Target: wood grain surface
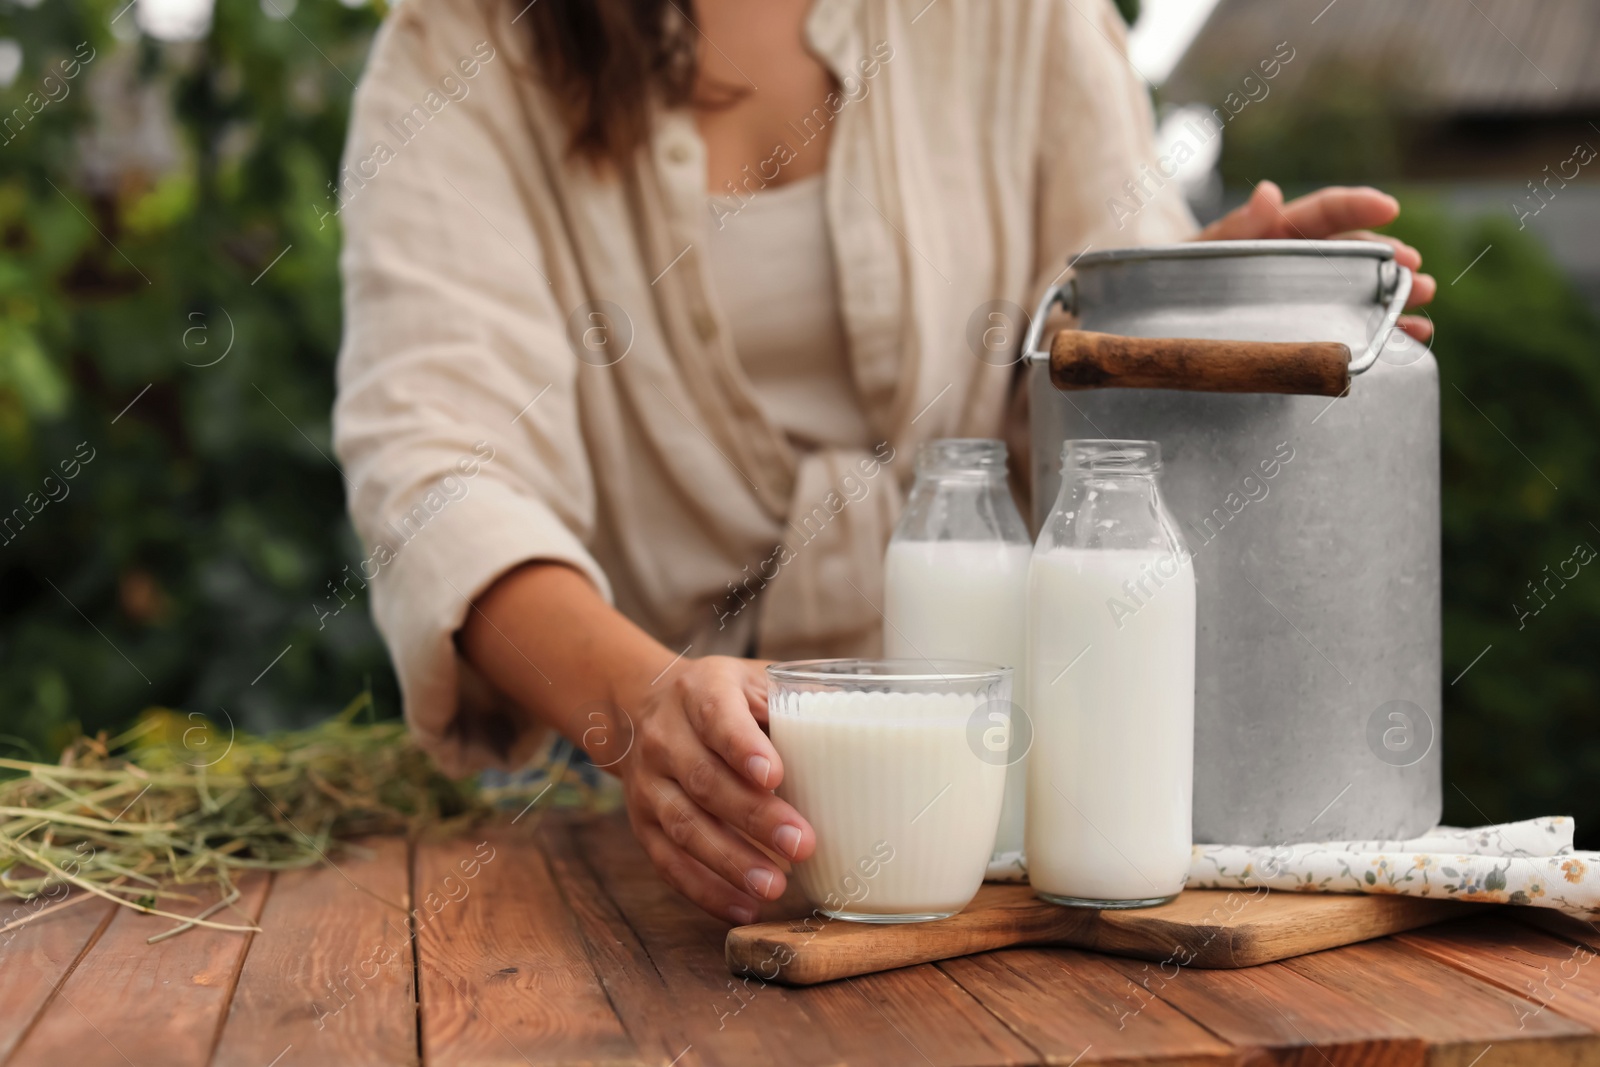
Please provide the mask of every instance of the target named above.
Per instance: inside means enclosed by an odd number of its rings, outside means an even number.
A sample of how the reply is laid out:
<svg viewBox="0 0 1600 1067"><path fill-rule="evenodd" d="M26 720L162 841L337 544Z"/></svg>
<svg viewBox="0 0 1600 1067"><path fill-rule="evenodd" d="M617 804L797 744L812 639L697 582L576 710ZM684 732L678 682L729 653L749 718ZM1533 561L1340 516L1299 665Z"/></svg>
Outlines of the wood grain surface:
<svg viewBox="0 0 1600 1067"><path fill-rule="evenodd" d="M283 1055L282 1064L320 1060L360 1067L417 1063L413 954L409 933L409 881L406 875L407 846L402 839L383 839L360 843L370 854L342 854L333 866L279 873L261 915L262 933L255 936L241 971L213 1063L219 1067L262 1067L262 1051Z"/></svg>
<svg viewBox="0 0 1600 1067"><path fill-rule="evenodd" d="M636 1061L635 1049L594 973L574 918L557 892L545 857L526 833L495 831L455 841L418 844L413 868L423 1052L427 1063L448 1067Z"/></svg>
<svg viewBox="0 0 1600 1067"><path fill-rule="evenodd" d="M1522 1010L1533 1016L1549 1010L1600 1030L1600 952L1592 946L1530 931L1526 925L1502 916L1488 916L1475 923L1454 925L1437 933L1419 932L1396 938L1399 943L1529 1000Z"/></svg>
<svg viewBox="0 0 1600 1067"><path fill-rule="evenodd" d="M1236 1051L1172 1005L1154 997L1141 1005L1131 999L1127 982L1108 958L1067 950L1024 949L993 953L947 961L938 967L989 1008L1050 1063L1211 1064L1233 1062Z"/></svg>
<svg viewBox="0 0 1600 1067"><path fill-rule="evenodd" d="M251 935L199 927L150 945L148 938L174 928L173 921L117 908L109 923L57 990L7 1063L13 1067L80 1067L88 1063L162 1064L166 1067L202 1067L209 1063ZM254 872L236 879L241 899L211 918L244 926L256 920L266 897L270 876ZM195 915L220 899L215 887L185 887L194 899L182 908L163 900L164 909Z"/></svg>
<svg viewBox="0 0 1600 1067"><path fill-rule="evenodd" d="M1333 989L1382 1012L1429 1046L1428 1063L1469 1067L1493 1047L1496 1064L1600 1064L1600 1049L1594 1048L1593 1030L1554 1013L1528 1014L1528 1000L1495 987L1449 965L1416 952L1395 940L1357 945L1338 951L1294 959L1282 964L1324 987Z"/></svg>
<svg viewBox="0 0 1600 1067"><path fill-rule="evenodd" d="M881 975L814 990L792 990L754 978L747 981L729 976L719 950L729 926L688 906L659 881L635 841L621 834L577 833L575 844L659 975L662 1000L653 1010L673 1015L672 1045L666 1057L684 1055L683 1063L749 1064L890 1063L949 1065L1030 1061L1033 1051L979 1003L940 973Z"/></svg>
<svg viewBox="0 0 1600 1067"><path fill-rule="evenodd" d="M18 1046L27 1028L108 923L116 904L84 893L77 893L67 899L41 897L32 902L11 902L11 906L0 911L0 926L16 924L0 935L0 1004L6 1009L0 1013L0 1063Z"/></svg>
<svg viewBox="0 0 1600 1067"><path fill-rule="evenodd" d="M1050 374L1057 389L1138 388L1230 393L1262 393L1340 396L1350 387L1350 349L1342 343L1245 342L1183 338L1166 339L1129 337L1070 329L1057 332L1050 346Z"/></svg>
<svg viewBox="0 0 1600 1067"><path fill-rule="evenodd" d="M1347 1064L1369 1067L1405 1067L1425 1063L1427 1044L1408 1027L1371 1005L1316 983L1279 962L1253 968L1229 970L1182 969L1130 960L1112 960L1110 964L1121 972L1127 982L1120 992L1129 1028L1139 1028L1146 1006L1162 1001L1193 1019L1203 1019L1207 1030L1235 1048L1261 1049L1273 1063L1304 1065Z"/></svg>
<svg viewBox="0 0 1600 1067"><path fill-rule="evenodd" d="M730 972L793 985L806 985L1020 945L1050 945L1081 948L1189 967L1210 968L1246 967L1361 941L1458 916L1473 906L1407 897L1191 890L1166 904L1150 908L1102 911L1061 907L1037 899L1028 886L986 884L965 911L946 920L908 924L864 924L830 919L817 913L733 929L727 937L726 952Z"/></svg>
<svg viewBox="0 0 1600 1067"><path fill-rule="evenodd" d="M729 927L690 906L659 881L620 817L547 815L535 810L523 819L448 841L375 840L362 852L338 852L331 867L247 879L235 919L259 917L260 934L195 930L150 946L145 939L171 926L91 898L0 934L0 1064L99 1067L499 1064L546 1065L852 1065L930 1067L1049 1064L1289 1064L1313 1067L1600 1065L1600 930L1531 909L1495 909L1392 936L1244 969L1207 969L1059 947L1008 948L803 988L729 975L723 950ZM1229 951L1258 952L1274 943L1241 939ZM194 913L210 901L199 896L175 909Z"/></svg>

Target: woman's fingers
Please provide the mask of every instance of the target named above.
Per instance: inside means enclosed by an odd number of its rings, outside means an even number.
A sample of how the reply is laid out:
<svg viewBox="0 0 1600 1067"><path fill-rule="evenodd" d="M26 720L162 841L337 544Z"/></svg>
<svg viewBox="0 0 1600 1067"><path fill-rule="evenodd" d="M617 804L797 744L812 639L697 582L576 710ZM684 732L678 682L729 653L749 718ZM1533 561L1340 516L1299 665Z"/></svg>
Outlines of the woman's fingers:
<svg viewBox="0 0 1600 1067"><path fill-rule="evenodd" d="M1262 181L1245 204L1204 229L1199 235L1200 240L1305 239L1353 239L1385 243L1394 249L1396 262L1413 272L1412 286L1406 307L1415 308L1431 302L1437 293L1436 279L1421 272L1421 252L1397 238L1372 232L1371 227L1386 225L1399 215L1399 203L1391 196L1371 187L1328 187L1284 203L1281 190L1271 181ZM1432 334L1431 321L1407 315L1399 324L1407 334L1425 342Z"/></svg>
<svg viewBox="0 0 1600 1067"><path fill-rule="evenodd" d="M766 725L768 721L769 688L765 668L770 661L741 661L747 668L743 680L743 688L748 701L750 711L758 723Z"/></svg>
<svg viewBox="0 0 1600 1067"><path fill-rule="evenodd" d="M1327 187L1285 203L1281 189L1272 181L1261 181L1246 203L1204 229L1198 237L1202 240L1308 239L1326 239L1338 234L1386 225L1399 215L1399 204L1393 197L1370 187Z"/></svg>
<svg viewBox="0 0 1600 1067"><path fill-rule="evenodd" d="M1295 199L1283 205L1281 212L1282 220L1288 231L1284 236L1324 239L1353 230L1363 230L1386 225L1399 215L1399 202L1393 197L1371 187L1327 187Z"/></svg>
<svg viewBox="0 0 1600 1067"><path fill-rule="evenodd" d="M1433 276L1420 272L1422 257L1418 250L1391 236L1365 231L1353 231L1336 235L1335 239L1347 240L1366 240L1389 244L1395 251L1395 261L1413 272L1412 285L1407 304L1407 308L1415 308L1430 303L1437 294L1437 282Z"/></svg>
<svg viewBox="0 0 1600 1067"><path fill-rule="evenodd" d="M1437 293L1437 282L1433 276L1423 273L1415 273L1413 277L1412 288L1407 304L1407 308L1415 308L1431 302Z"/></svg>
<svg viewBox="0 0 1600 1067"><path fill-rule="evenodd" d="M1432 320L1424 316L1401 315L1397 322L1398 328L1417 341L1424 343L1429 342L1433 335L1434 331Z"/></svg>
<svg viewBox="0 0 1600 1067"><path fill-rule="evenodd" d="M662 878L678 892L704 910L738 925L753 923L758 913L759 900L751 894L736 889L725 879L715 874L686 851L674 844L660 825L649 822L636 822L635 832L653 865Z"/></svg>
<svg viewBox="0 0 1600 1067"><path fill-rule="evenodd" d="M1263 181L1258 184L1245 204L1205 227L1197 236L1197 240L1241 240L1264 239L1273 236L1282 223L1279 216L1283 197L1280 189L1272 181Z"/></svg>
<svg viewBox="0 0 1600 1067"><path fill-rule="evenodd" d="M1401 266L1413 271L1420 269L1422 258L1420 252L1399 239L1389 235L1380 234L1367 230L1357 230L1334 235L1331 239L1338 240L1360 240L1386 244L1395 250L1395 261Z"/></svg>
<svg viewBox="0 0 1600 1067"><path fill-rule="evenodd" d="M663 878L704 909L735 922L751 922L759 903L778 899L786 889L785 858L802 861L815 850L815 833L794 808L771 791L783 774L778 753L756 719L757 708L764 713L766 682L762 664L722 657L689 661L670 685L654 691L641 716L635 750L623 766L629 813L637 834Z"/></svg>
<svg viewBox="0 0 1600 1067"><path fill-rule="evenodd" d="M703 681L686 682L685 705L688 721L699 743L675 745L672 772L689 795L713 813L795 861L807 857L814 847L814 832L794 809L768 792L781 781L783 769L775 748L754 719L735 665L727 671L714 671Z"/></svg>
<svg viewBox="0 0 1600 1067"><path fill-rule="evenodd" d="M1412 285L1406 308L1414 308L1430 303L1437 293L1437 282L1433 276L1420 272L1422 260L1420 252L1397 238L1368 231L1353 231L1336 235L1335 239L1346 240L1365 240L1388 244L1395 250L1395 261L1413 272Z"/></svg>
<svg viewBox="0 0 1600 1067"><path fill-rule="evenodd" d="M772 789L782 780L782 765L775 748L755 720L740 661L727 660L725 667L697 674L681 682L685 712L696 735L731 767L760 789Z"/></svg>
<svg viewBox="0 0 1600 1067"><path fill-rule="evenodd" d="M774 899L781 895L786 885L785 875L766 857L721 821L711 815L672 783L657 781L652 784L656 794L654 812L667 838L733 887L760 900Z"/></svg>
<svg viewBox="0 0 1600 1067"><path fill-rule="evenodd" d="M772 848L779 854L794 861L808 857L815 848L815 832L792 806L769 791L756 788L732 773L716 753L692 739L679 749L669 773L693 802L734 829Z"/></svg>

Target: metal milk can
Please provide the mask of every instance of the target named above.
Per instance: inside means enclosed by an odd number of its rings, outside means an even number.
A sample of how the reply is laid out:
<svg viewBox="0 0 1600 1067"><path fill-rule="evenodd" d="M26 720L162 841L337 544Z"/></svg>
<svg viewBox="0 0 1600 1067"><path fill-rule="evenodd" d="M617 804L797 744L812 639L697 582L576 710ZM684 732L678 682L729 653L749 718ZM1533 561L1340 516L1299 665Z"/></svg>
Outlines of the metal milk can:
<svg viewBox="0 0 1600 1067"><path fill-rule="evenodd" d="M1441 638L1438 376L1435 358L1421 346L1386 344L1412 284L1387 245L1355 241L1201 242L1096 252L1077 259L1074 277L1045 294L1022 349L1030 361L1034 507L1047 510L1059 487L1058 458L1064 438L1150 439L1161 443L1167 501L1192 552L1198 594L1194 830L1196 842L1254 844L1411 837L1435 827L1441 814ZM1055 304L1077 316L1079 329L1058 331L1047 353L1036 350Z"/></svg>

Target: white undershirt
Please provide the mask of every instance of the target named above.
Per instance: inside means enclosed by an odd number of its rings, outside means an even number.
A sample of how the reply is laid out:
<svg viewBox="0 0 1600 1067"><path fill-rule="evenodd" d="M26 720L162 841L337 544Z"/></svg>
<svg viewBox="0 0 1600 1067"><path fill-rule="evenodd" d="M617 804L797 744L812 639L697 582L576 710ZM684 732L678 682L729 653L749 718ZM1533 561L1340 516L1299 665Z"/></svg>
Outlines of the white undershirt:
<svg viewBox="0 0 1600 1067"><path fill-rule="evenodd" d="M715 197L707 259L713 284L731 331L736 352L766 414L800 447L836 446L867 447L871 435L851 375L838 294L836 270L825 215L821 174L755 192L743 201Z"/></svg>

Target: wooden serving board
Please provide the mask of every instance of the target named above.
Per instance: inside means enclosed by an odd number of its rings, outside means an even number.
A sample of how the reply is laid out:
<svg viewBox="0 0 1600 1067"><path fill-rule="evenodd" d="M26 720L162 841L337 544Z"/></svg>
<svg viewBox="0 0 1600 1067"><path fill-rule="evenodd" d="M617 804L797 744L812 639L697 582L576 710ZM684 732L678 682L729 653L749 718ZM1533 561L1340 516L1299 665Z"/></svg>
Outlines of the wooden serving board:
<svg viewBox="0 0 1600 1067"><path fill-rule="evenodd" d="M1248 967L1363 941L1468 914L1482 906L1401 896L1309 894L1255 890L1188 890L1168 904L1143 909L1099 910L1057 906L1037 899L1028 885L985 885L968 909L948 919L910 924L869 924L829 919L819 914L734 928L727 935L724 954L731 971L789 985L806 985L1020 945L1064 946L1200 968Z"/></svg>

